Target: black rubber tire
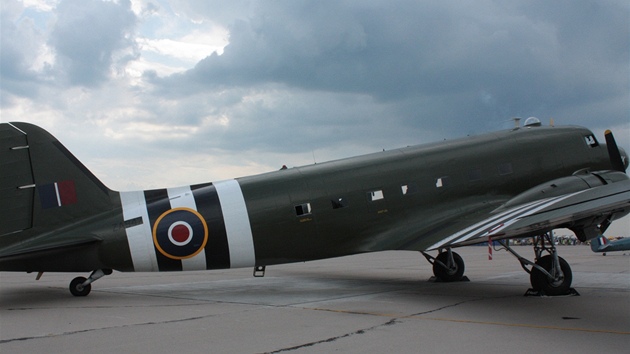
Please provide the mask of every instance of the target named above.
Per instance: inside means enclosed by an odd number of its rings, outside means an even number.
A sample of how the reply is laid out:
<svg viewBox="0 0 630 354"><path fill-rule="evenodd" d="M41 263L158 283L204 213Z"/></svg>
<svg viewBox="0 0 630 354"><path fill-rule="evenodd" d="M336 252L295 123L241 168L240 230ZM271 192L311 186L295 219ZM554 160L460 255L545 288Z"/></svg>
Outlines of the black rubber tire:
<svg viewBox="0 0 630 354"><path fill-rule="evenodd" d="M441 281L446 282L452 282L461 280L463 276L465 269L464 262L461 256L455 252L452 252L453 258L455 262L455 269L447 269L443 267L435 262L433 264L433 271L436 278ZM441 262L446 265L448 262L448 252L442 252L437 255L436 260Z"/></svg>
<svg viewBox="0 0 630 354"><path fill-rule="evenodd" d="M561 257L559 257L559 261L561 269L564 275L564 279L560 283L555 283L546 276L546 275L536 268L532 268L530 275L530 281L533 289L542 292L546 295L553 296L562 295L566 295L570 293L570 288L572 281L572 272L568 263ZM553 264L553 255L547 255L541 258L535 263L550 272Z"/></svg>
<svg viewBox="0 0 630 354"><path fill-rule="evenodd" d="M81 284L87 280L86 278L82 277L77 277L72 280L70 284L69 289L72 294L73 295L79 297L83 296L87 296L90 293L91 289L91 283L86 286L81 286Z"/></svg>

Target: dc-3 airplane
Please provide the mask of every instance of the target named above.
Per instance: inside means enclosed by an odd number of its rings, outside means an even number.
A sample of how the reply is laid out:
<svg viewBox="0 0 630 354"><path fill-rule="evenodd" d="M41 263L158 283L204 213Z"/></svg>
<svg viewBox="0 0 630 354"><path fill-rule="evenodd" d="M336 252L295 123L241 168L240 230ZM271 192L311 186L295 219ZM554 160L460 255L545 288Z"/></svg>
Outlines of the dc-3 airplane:
<svg viewBox="0 0 630 354"><path fill-rule="evenodd" d="M600 236L614 220L630 213L630 181L625 171L628 166L627 153L618 148L610 131L606 132L606 145L599 142L591 131L577 126L543 126L533 117L514 129L444 142L415 146L211 183L145 191L115 192L106 187L53 136L37 126L17 122L0 124L0 271L39 272L78 272L92 272L88 278L77 277L69 284L72 295L85 296L91 291L91 283L114 270L126 272L178 271L252 267L255 276L264 276L265 266L387 250L418 250L430 262L437 280L456 281L463 277L464 261L452 248L496 240L513 253L530 276L533 289L551 296L569 292L573 274L567 262L558 255L550 232L556 228L570 228L582 242ZM531 236L534 240L535 262L518 255L504 240ZM437 251L435 258L428 251Z"/></svg>
<svg viewBox="0 0 630 354"><path fill-rule="evenodd" d="M601 236L591 241L591 250L597 253L601 253L605 256L607 252L618 251L623 251L630 250L630 238L625 238L618 240L614 241L610 241L605 237Z"/></svg>

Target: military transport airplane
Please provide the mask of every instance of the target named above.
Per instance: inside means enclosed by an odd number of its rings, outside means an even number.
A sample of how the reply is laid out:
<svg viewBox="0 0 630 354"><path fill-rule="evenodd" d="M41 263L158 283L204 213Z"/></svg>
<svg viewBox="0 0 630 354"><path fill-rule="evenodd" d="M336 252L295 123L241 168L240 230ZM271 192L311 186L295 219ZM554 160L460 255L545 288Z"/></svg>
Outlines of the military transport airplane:
<svg viewBox="0 0 630 354"><path fill-rule="evenodd" d="M591 249L593 252L602 253L605 257L606 252L619 251L623 251L630 250L630 238L624 238L619 240L613 241L609 241L606 237L600 236L595 239L591 240Z"/></svg>
<svg viewBox="0 0 630 354"><path fill-rule="evenodd" d="M599 142L591 131L581 127L542 126L533 116L522 127L456 140L416 146L223 181L155 190L116 192L106 187L53 136L35 125L20 123L0 123L0 271L38 272L38 280L43 272L91 272L88 278L77 277L69 284L72 295L87 296L94 281L113 271L178 271L252 267L255 276L264 276L265 266L387 250L413 250L421 252L432 265L435 276L442 281L461 280L465 262L451 249L496 239L516 257L529 274L533 289L551 295L568 293L572 278L571 268L554 247L551 231L556 228L569 228L583 241L600 236L614 220L630 213L630 180L624 172L628 166L627 153L618 148L610 131L606 132L606 145ZM536 258L533 262L518 255L504 240L532 236ZM437 251L435 258L428 251Z"/></svg>

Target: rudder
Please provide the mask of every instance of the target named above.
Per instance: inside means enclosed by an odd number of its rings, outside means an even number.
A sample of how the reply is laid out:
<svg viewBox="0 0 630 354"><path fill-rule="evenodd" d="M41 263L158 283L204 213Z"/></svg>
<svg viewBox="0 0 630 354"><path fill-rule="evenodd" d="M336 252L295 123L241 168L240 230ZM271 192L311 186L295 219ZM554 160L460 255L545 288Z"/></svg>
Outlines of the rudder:
<svg viewBox="0 0 630 354"><path fill-rule="evenodd" d="M47 228L61 225L111 209L111 191L101 182L54 137L42 128L29 123L0 123L0 236L32 228Z"/></svg>
<svg viewBox="0 0 630 354"><path fill-rule="evenodd" d="M602 252L605 247L608 243L608 241L604 236L600 236L591 240L590 243L591 250L594 252Z"/></svg>
<svg viewBox="0 0 630 354"><path fill-rule="evenodd" d="M34 189L30 186L34 185L26 135L7 123L2 123L0 127L0 236L32 227L32 216Z"/></svg>

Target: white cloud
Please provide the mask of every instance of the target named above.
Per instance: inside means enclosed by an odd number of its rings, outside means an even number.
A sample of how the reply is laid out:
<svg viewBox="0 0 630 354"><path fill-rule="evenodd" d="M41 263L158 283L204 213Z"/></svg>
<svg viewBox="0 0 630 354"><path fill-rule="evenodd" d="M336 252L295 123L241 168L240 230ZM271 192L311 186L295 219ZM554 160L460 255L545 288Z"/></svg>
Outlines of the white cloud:
<svg viewBox="0 0 630 354"><path fill-rule="evenodd" d="M109 127L105 128L105 137L112 138L115 140L132 140L142 142L161 141L186 138L196 133L200 129L197 127L184 126L155 124L148 122L136 122L132 121L128 122L118 122L116 129L111 128Z"/></svg>
<svg viewBox="0 0 630 354"><path fill-rule="evenodd" d="M58 4L60 0L21 0L25 8L32 8L38 11L45 12L49 12L53 10Z"/></svg>
<svg viewBox="0 0 630 354"><path fill-rule="evenodd" d="M178 39L160 38L161 39L137 38L141 50L178 59L188 64L188 69L199 61L213 53L222 54L224 47L228 44L227 40L228 34L227 30L219 27L213 27L210 32L204 33L197 31Z"/></svg>
<svg viewBox="0 0 630 354"><path fill-rule="evenodd" d="M148 72L152 72L161 77L169 76L173 74L183 72L191 67L180 61L167 63L162 62L155 60L148 60L146 56L142 56L136 60L128 62L125 69L126 74L129 76L130 84L135 86L148 87L143 79L143 75Z"/></svg>

